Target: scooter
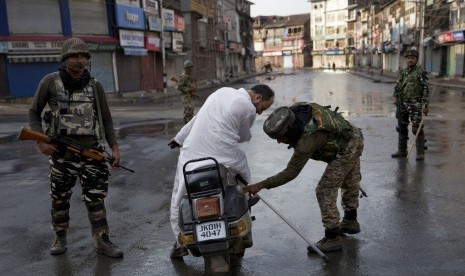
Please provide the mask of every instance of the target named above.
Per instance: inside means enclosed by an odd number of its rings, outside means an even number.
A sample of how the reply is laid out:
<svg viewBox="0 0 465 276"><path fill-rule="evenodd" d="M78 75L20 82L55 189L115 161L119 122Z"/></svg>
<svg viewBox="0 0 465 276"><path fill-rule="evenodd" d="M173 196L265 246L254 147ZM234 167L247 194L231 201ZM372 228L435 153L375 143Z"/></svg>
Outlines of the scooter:
<svg viewBox="0 0 465 276"><path fill-rule="evenodd" d="M230 261L231 257L243 258L245 250L253 245L252 234L252 220L247 195L242 192L237 177L228 184L227 169L211 157L207 157L188 161L183 167L183 172L187 194L182 198L179 210L179 224L181 231L179 238L193 256L204 258L204 264L206 272L219 273L226 273L230 271Z"/></svg>

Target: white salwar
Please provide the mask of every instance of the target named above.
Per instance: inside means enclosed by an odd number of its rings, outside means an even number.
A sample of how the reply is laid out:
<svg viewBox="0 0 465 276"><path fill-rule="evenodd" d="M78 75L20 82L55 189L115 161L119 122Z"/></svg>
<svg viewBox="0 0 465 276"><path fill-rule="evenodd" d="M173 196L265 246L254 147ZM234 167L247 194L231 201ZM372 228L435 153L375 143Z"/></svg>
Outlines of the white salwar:
<svg viewBox="0 0 465 276"><path fill-rule="evenodd" d="M181 147L173 187L170 211L170 221L176 240L180 232L178 224L178 210L182 197L186 192L183 173L183 167L186 162L190 160L206 157L213 157L228 170L228 175L233 176L239 174L248 182L250 182L251 177L246 156L244 152L239 149L239 143L250 141L251 137L250 130L255 120L256 114L256 109L252 103L251 97L245 89L237 89L225 87L219 89L210 95L202 107L189 123L184 126L176 135L175 140ZM188 165L188 171L205 164L205 162L194 162L192 166Z"/></svg>

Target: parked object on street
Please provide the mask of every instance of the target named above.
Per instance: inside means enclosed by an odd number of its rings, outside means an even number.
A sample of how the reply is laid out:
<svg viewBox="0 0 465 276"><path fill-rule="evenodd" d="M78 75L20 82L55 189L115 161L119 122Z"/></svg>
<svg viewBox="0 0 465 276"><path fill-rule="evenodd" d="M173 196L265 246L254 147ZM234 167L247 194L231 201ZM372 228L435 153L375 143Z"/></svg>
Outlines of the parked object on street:
<svg viewBox="0 0 465 276"><path fill-rule="evenodd" d="M219 273L229 273L230 257L243 257L245 250L253 245L252 236L252 220L247 199L247 195L242 192L239 183L229 183L226 168L222 166L213 158L209 157L187 161L183 169L187 194L182 199L179 211L179 226L181 230L179 238L193 256L198 257L203 256L206 272Z"/></svg>

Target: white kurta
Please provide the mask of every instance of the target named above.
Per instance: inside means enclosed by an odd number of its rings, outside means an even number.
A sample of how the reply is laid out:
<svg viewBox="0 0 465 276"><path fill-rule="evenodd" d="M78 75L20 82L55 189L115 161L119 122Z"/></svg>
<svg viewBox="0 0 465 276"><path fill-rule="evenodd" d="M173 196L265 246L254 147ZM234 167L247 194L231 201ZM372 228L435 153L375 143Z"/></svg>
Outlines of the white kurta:
<svg viewBox="0 0 465 276"><path fill-rule="evenodd" d="M183 173L183 165L189 160L207 157L213 157L222 165L227 168L229 174L233 175L240 174L246 181L250 182L251 178L246 156L244 152L240 150L238 144L242 142L250 141L251 137L250 130L254 122L256 115L256 109L252 103L250 95L245 89L221 88L211 94L198 112L189 123L184 126L178 133L175 138L176 142L182 146L180 151L174 183L171 201L170 216L170 220L174 234L177 240L180 230L178 223L178 208L183 195L186 194ZM193 163L199 167L202 162ZM194 169L196 166L191 166L188 170Z"/></svg>

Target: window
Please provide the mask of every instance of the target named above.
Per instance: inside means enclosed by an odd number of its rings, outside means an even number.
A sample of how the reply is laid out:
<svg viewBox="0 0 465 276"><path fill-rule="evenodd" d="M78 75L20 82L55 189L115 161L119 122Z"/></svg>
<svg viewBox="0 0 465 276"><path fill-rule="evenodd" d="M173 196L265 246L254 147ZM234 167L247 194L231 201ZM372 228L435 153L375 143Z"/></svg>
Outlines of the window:
<svg viewBox="0 0 465 276"><path fill-rule="evenodd" d="M458 11L456 10L451 10L450 15L450 25L456 25L458 22Z"/></svg>

